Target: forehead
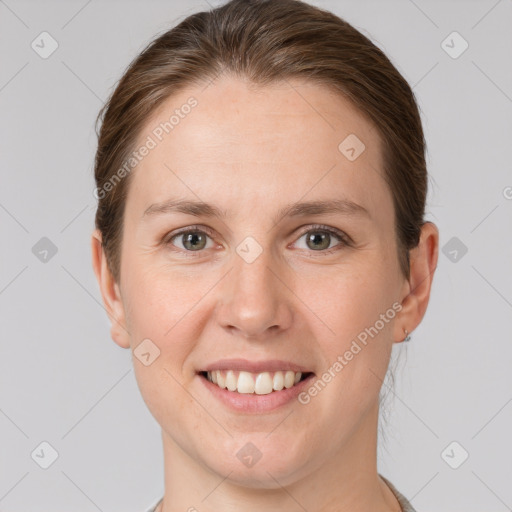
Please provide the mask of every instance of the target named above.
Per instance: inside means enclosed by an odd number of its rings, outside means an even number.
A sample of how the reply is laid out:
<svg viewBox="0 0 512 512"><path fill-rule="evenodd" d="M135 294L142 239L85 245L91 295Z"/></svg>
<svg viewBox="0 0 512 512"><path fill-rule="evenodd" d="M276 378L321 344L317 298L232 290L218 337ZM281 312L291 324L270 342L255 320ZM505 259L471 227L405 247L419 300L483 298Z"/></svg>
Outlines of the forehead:
<svg viewBox="0 0 512 512"><path fill-rule="evenodd" d="M213 194L228 202L236 200L255 205L266 198L299 200L301 195L332 195L333 188L338 188L351 198L367 203L368 207L390 199L383 176L380 138L374 125L342 96L320 85L296 80L291 80L261 87L230 77L224 77L209 84L189 87L170 97L154 112L141 131L138 146L151 139L152 147L136 166L129 194L136 202L139 210L150 202L165 200L171 195L214 201Z"/></svg>

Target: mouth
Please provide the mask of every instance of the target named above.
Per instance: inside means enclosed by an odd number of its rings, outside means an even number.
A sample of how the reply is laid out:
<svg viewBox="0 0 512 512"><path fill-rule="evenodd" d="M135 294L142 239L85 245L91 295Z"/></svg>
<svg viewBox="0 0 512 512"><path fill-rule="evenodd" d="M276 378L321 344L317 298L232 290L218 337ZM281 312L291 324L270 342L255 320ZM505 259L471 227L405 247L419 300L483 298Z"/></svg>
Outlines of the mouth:
<svg viewBox="0 0 512 512"><path fill-rule="evenodd" d="M267 395L277 393L294 387L313 376L314 372L307 372L288 370L266 371L256 373L242 370L235 370L217 369L219 370L199 371L198 375L212 384L223 390L227 390L233 393L248 395Z"/></svg>

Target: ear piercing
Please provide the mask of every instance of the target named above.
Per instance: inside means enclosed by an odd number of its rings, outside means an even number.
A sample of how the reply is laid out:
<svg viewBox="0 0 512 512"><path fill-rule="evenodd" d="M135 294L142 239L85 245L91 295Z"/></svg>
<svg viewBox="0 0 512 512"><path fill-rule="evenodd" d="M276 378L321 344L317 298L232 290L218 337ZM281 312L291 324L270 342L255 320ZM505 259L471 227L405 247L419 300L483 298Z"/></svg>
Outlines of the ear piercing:
<svg viewBox="0 0 512 512"><path fill-rule="evenodd" d="M404 330L406 335L404 339L401 341L405 342L409 342L411 338L411 337L407 330L405 328Z"/></svg>

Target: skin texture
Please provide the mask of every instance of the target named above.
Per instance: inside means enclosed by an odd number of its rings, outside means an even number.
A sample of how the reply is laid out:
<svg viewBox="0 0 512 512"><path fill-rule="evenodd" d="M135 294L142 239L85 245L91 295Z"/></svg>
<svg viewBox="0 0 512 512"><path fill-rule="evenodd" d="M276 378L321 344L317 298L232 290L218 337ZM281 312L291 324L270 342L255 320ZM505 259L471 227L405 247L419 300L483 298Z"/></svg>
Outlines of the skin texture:
<svg viewBox="0 0 512 512"><path fill-rule="evenodd" d="M136 378L146 404L162 428L165 465L165 495L162 510L243 511L400 511L399 504L377 473L376 460L379 392L388 367L392 345L402 341L421 321L427 307L438 251L438 230L432 222L424 225L419 246L411 251L411 275L408 281L399 270L391 193L382 177L381 142L376 128L343 98L318 85L293 80L257 89L238 78L223 76L208 86L191 86L167 100L148 122L139 139L143 142L153 129L194 96L199 103L135 168L127 199L123 234L120 284L113 281L100 245L101 233L92 233L93 266L111 322L111 336L119 346L133 349L147 337L160 349L160 356L148 367L133 357ZM358 334L373 324L396 302L403 307L308 405L293 402L266 414L244 414L231 411L212 396L195 372L216 359L238 357L251 360L284 359L306 366L319 377L344 353ZM349 199L367 208L370 217L334 213L273 220L281 208L293 202L343 198ZM176 213L142 216L150 205L172 198L202 200L228 212L225 219ZM179 228L197 225L210 229L204 250L187 252L182 237L168 238ZM347 246L333 235L327 249L307 244L306 234L318 233L315 223L339 229L354 241ZM350 134L355 134L367 147L355 161L349 161L337 147ZM249 235L262 247L262 253L249 265L235 249ZM249 441L258 447L263 457L249 469L235 455Z"/></svg>

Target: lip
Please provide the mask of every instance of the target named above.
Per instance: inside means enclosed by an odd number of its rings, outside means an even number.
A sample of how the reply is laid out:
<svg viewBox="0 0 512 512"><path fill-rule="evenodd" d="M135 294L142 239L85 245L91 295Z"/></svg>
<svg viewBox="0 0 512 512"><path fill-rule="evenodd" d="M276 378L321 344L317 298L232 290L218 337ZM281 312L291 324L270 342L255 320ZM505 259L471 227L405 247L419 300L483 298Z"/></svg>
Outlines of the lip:
<svg viewBox="0 0 512 512"><path fill-rule="evenodd" d="M247 394L229 391L228 389L223 389L211 382L202 374L198 372L197 377L203 384L208 392L210 393L218 400L233 411L240 413L264 413L273 411L290 403L310 384L311 380L315 377L315 373L310 373L307 377L290 388L285 388L280 391L273 391L267 395Z"/></svg>
<svg viewBox="0 0 512 512"><path fill-rule="evenodd" d="M197 372L220 370L224 370L245 371L253 373L259 373L267 371L272 372L283 370L284 371L290 371L308 373L312 372L312 370L303 366L288 361L273 359L274 360L258 361L252 361L240 358L234 359L222 359L209 364Z"/></svg>

